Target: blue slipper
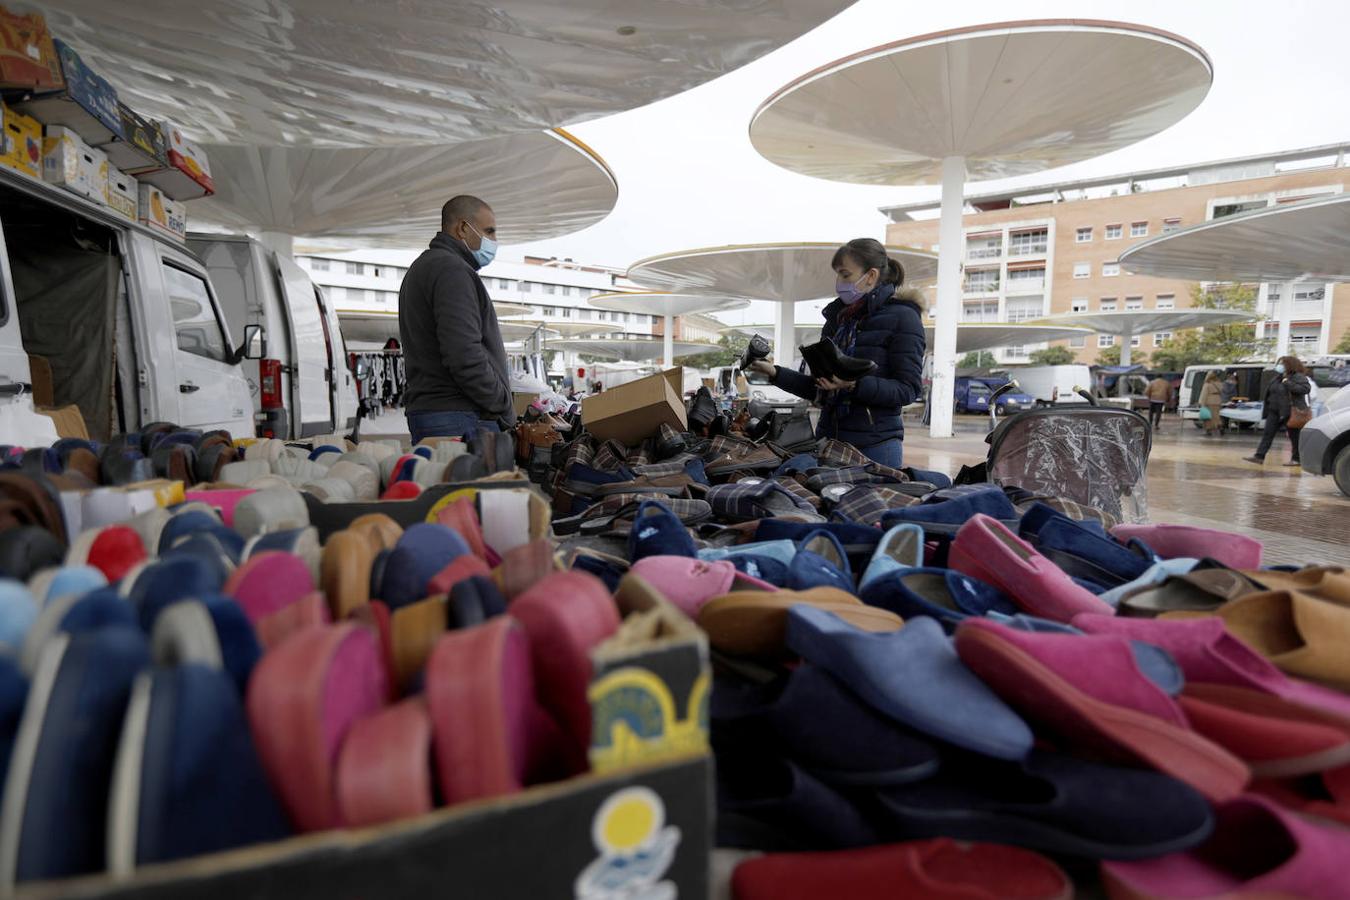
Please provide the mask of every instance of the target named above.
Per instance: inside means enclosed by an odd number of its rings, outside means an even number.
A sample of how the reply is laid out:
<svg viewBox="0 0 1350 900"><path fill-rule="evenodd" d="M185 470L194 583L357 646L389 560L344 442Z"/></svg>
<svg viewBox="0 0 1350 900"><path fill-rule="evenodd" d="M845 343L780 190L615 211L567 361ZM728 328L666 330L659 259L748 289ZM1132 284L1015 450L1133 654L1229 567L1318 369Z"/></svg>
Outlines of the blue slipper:
<svg viewBox="0 0 1350 900"><path fill-rule="evenodd" d="M693 538L679 518L661 501L647 500L639 503L628 537L628 558L631 563L650 556L673 556L694 557L698 554Z"/></svg>
<svg viewBox="0 0 1350 900"><path fill-rule="evenodd" d="M952 484L951 478L944 473L931 470L926 470L910 467L904 467L900 470L904 472L914 481L931 484L940 489L950 488Z"/></svg>
<svg viewBox="0 0 1350 900"><path fill-rule="evenodd" d="M421 523L410 526L399 538L386 561L377 596L387 604L391 611L425 598L428 581L455 559L470 553L469 547L460 534L447 526L431 523Z"/></svg>
<svg viewBox="0 0 1350 900"><path fill-rule="evenodd" d="M476 575L453 584L447 603L447 630L468 628L505 613L508 605L505 597L492 579L486 576Z"/></svg>
<svg viewBox="0 0 1350 900"><path fill-rule="evenodd" d="M915 523L901 523L889 529L883 537L866 569L860 582L860 587L864 588L870 583L883 575L898 569L923 567L924 543L923 529Z"/></svg>
<svg viewBox="0 0 1350 900"><path fill-rule="evenodd" d="M755 555L739 555L731 557L727 560L733 564L737 571L770 584L779 588L787 588L791 580L789 566L775 558Z"/></svg>
<svg viewBox="0 0 1350 900"><path fill-rule="evenodd" d="M1022 759L1030 750L1034 741L1030 728L959 660L951 641L936 620L924 616L907 622L901 630L890 633L863 632L832 613L805 605L796 605L789 612L785 644L803 658L825 668L877 710L916 730L985 755L1005 759Z"/></svg>
<svg viewBox="0 0 1350 900"><path fill-rule="evenodd" d="M828 850L867 846L877 842L876 832L866 821L856 805L788 760L762 754L738 754L724 753L717 756L717 789L715 846L770 851Z"/></svg>
<svg viewBox="0 0 1350 900"><path fill-rule="evenodd" d="M711 547L698 550L697 555L700 560L713 561L724 559L733 559L737 556L752 555L758 557L769 557L777 560L785 565L790 564L797 551L797 545L793 540L782 539L767 541L758 541L725 547Z"/></svg>
<svg viewBox="0 0 1350 900"><path fill-rule="evenodd" d="M807 590L818 587L834 587L849 593L856 593L856 587L847 555L838 538L829 531L820 529L810 533L799 541L796 552L789 566L789 587L794 590Z"/></svg>
<svg viewBox="0 0 1350 900"><path fill-rule="evenodd" d="M817 457L811 454L797 454L784 461L774 472L774 476L791 475L797 473L803 473L820 466Z"/></svg>
<svg viewBox="0 0 1350 900"><path fill-rule="evenodd" d="M156 619L151 639L152 658L157 665L201 664L223 670L228 674L240 697L244 697L249 676L262 655L262 649L254 629L242 607L231 598L215 594L175 603L163 610Z"/></svg>
<svg viewBox="0 0 1350 900"><path fill-rule="evenodd" d="M895 570L865 586L860 594L864 603L895 612L906 620L921 616L930 616L949 628L968 616L984 616L992 611L1013 615L1020 610L1003 592L975 578L955 570L938 568L914 568Z"/></svg>
<svg viewBox="0 0 1350 900"><path fill-rule="evenodd" d="M16 660L9 656L0 656L0 772L7 772L19 725L22 716L29 687L28 679L21 670ZM3 782L0 782L0 792L3 791ZM0 803L4 794L0 793Z"/></svg>
<svg viewBox="0 0 1350 900"><path fill-rule="evenodd" d="M1045 852L1085 858L1122 860L1150 858L1181 851L1202 843L1213 830L1213 816L1208 802L1188 785L1153 771L1104 765L1034 750L1024 762L1001 762L960 754L945 756L940 774L923 782L880 790L876 795L884 839L893 841L940 837L963 841L1011 844Z"/></svg>
<svg viewBox="0 0 1350 900"><path fill-rule="evenodd" d="M1072 520L1062 516L1048 519L1040 528L1036 536L1037 549L1071 574L1113 587L1138 578L1150 568L1152 560L1140 556L1111 539L1097 534ZM1066 556L1084 564L1078 572L1059 561Z"/></svg>
<svg viewBox="0 0 1350 900"><path fill-rule="evenodd" d="M813 532L819 530L828 531L839 540L849 558L851 567L862 571L868 565L884 533L881 529L862 524L841 522L811 523L764 519L759 524L755 532L755 541L791 540L795 544Z"/></svg>
<svg viewBox="0 0 1350 900"><path fill-rule="evenodd" d="M158 558L165 559L188 555L198 556L218 563L218 567L228 574L236 568L243 557L244 538L222 525L216 528L196 532L186 537L181 538L171 547L161 552Z"/></svg>
<svg viewBox="0 0 1350 900"><path fill-rule="evenodd" d="M58 636L44 646L17 734L5 784L4 803L0 811L0 886L32 880L63 878L102 870L105 866L107 810L113 763L132 682L151 662L143 634L131 627L107 627L96 631Z"/></svg>
<svg viewBox="0 0 1350 900"><path fill-rule="evenodd" d="M1054 519L1062 519L1075 524L1104 538L1110 537L1103 524L1096 519L1075 520L1058 510L1042 502L1038 501L1031 504L1022 514L1016 533L1025 540L1034 542L1043 526Z"/></svg>
<svg viewBox="0 0 1350 900"><path fill-rule="evenodd" d="M0 579L0 644L9 649L12 654L22 647L25 638L38 616L38 604L29 589L21 582L11 579Z"/></svg>
<svg viewBox="0 0 1350 900"><path fill-rule="evenodd" d="M823 782L839 786L875 786L907 783L928 777L939 769L939 756L932 744L876 712L821 667L803 663L782 680L766 686L727 678L716 681L710 709L714 737L738 747L757 745L774 747Z"/></svg>
<svg viewBox="0 0 1350 900"><path fill-rule="evenodd" d="M937 491L929 495L919 504L887 511L882 518L883 527L889 528L904 522L916 523L924 527L926 533L939 534L952 534L976 514L985 514L1006 523L1017 523L1019 516L1015 507L1001 488L991 484L957 486Z"/></svg>
<svg viewBox="0 0 1350 900"><path fill-rule="evenodd" d="M29 585L33 599L39 607L57 597L69 594L82 594L108 585L107 578L101 570L92 566L83 565L66 565L54 570L47 570L34 576Z"/></svg>
<svg viewBox="0 0 1350 900"><path fill-rule="evenodd" d="M121 592L138 615L142 629L148 633L152 630L156 618L161 610L172 603L209 594L219 594L229 574L217 557L193 554L169 556L144 568L129 585L124 581Z"/></svg>
<svg viewBox="0 0 1350 900"><path fill-rule="evenodd" d="M1177 558L1168 560L1158 560L1134 580L1105 591L1098 596L1112 605L1117 606L1124 597L1148 587L1159 585L1166 581L1170 576L1187 574L1199 564L1199 560L1192 558Z"/></svg>
<svg viewBox="0 0 1350 900"><path fill-rule="evenodd" d="M225 527L219 517L212 513L199 509L188 509L170 517L161 530L159 543L156 551L161 555L182 538L199 531L213 531L218 527Z"/></svg>
<svg viewBox="0 0 1350 900"><path fill-rule="evenodd" d="M60 635L94 631L111 626L138 628L136 610L110 586L81 594L68 594L54 599L40 610L25 638L19 657L21 668L32 678L46 645Z"/></svg>
<svg viewBox="0 0 1350 900"><path fill-rule="evenodd" d="M188 664L141 673L132 688L115 761L109 807L108 867L114 876L129 876L135 867L281 839L292 832L259 760L240 699L229 676L221 670L200 664Z"/></svg>

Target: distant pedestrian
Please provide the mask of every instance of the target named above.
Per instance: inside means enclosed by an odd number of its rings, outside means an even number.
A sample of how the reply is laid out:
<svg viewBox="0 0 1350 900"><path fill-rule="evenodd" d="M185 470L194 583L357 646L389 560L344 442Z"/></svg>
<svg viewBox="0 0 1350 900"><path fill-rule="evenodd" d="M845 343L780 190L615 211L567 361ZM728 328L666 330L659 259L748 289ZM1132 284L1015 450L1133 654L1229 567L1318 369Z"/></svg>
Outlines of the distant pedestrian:
<svg viewBox="0 0 1350 900"><path fill-rule="evenodd" d="M1164 411L1171 396L1172 386L1168 380L1159 375L1149 382L1145 390L1150 404L1150 423L1155 431L1160 427Z"/></svg>
<svg viewBox="0 0 1350 900"><path fill-rule="evenodd" d="M1264 427L1261 440L1253 456L1245 457L1245 461L1262 464L1277 434L1282 430L1286 430L1292 443L1292 459L1284 465L1295 466L1300 465L1298 443L1300 430L1310 416L1307 398L1312 386L1302 362L1296 357L1286 356L1280 358L1275 367L1276 377L1266 389L1263 405ZM1291 417L1298 423L1296 427L1290 427Z"/></svg>
<svg viewBox="0 0 1350 900"><path fill-rule="evenodd" d="M1201 390L1198 402L1200 409L1208 411L1208 417L1204 422L1204 433L1206 437L1215 437L1219 432L1221 420L1220 415L1223 403L1223 396L1222 383L1217 370L1211 370L1206 377Z"/></svg>
<svg viewBox="0 0 1350 900"><path fill-rule="evenodd" d="M1237 377L1236 372L1229 372L1222 382L1222 401L1225 405L1230 402L1236 397L1238 388Z"/></svg>

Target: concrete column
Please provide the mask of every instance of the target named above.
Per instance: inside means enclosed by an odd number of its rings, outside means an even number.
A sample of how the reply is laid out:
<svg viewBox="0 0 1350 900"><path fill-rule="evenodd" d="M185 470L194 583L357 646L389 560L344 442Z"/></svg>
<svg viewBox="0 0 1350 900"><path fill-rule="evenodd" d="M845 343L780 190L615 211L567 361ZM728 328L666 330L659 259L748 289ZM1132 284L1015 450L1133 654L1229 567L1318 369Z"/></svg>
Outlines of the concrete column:
<svg viewBox="0 0 1350 900"><path fill-rule="evenodd" d="M672 367L674 363L673 352L673 346L674 316L667 313L664 317L663 348L663 361L666 368Z"/></svg>
<svg viewBox="0 0 1350 900"><path fill-rule="evenodd" d="M289 258L293 258L294 237L288 234L273 232L261 232L258 236L259 242L279 255Z"/></svg>
<svg viewBox="0 0 1350 900"><path fill-rule="evenodd" d="M1122 337L1122 344L1120 358L1120 365L1127 366L1131 364L1132 352L1132 340L1133 334L1127 331Z"/></svg>
<svg viewBox="0 0 1350 900"><path fill-rule="evenodd" d="M1294 298L1293 298L1295 283L1290 282L1282 286L1278 314L1278 330L1275 354L1277 359L1282 356L1289 354L1291 321Z"/></svg>
<svg viewBox="0 0 1350 900"><path fill-rule="evenodd" d="M779 302L775 315L774 344L774 363L785 368L793 368L793 362L795 354L795 304L791 302Z"/></svg>
<svg viewBox="0 0 1350 900"><path fill-rule="evenodd" d="M935 328L933 352L932 387L929 404L931 411L930 435L934 437L950 437L953 433L953 413L957 328L961 313L961 262L964 252L962 221L964 198L965 164L962 156L944 158L942 165L942 194L940 216L937 301L934 312Z"/></svg>

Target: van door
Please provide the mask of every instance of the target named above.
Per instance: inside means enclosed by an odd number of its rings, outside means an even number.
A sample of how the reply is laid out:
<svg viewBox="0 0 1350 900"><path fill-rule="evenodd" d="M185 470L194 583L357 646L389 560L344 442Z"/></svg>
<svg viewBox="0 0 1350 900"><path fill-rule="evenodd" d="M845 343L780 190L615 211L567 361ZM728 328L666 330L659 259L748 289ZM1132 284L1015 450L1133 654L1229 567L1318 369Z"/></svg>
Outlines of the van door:
<svg viewBox="0 0 1350 900"><path fill-rule="evenodd" d="M0 402L7 402L12 397L31 389L31 378L28 357L23 347L15 294L13 287L3 229L0 229Z"/></svg>
<svg viewBox="0 0 1350 900"><path fill-rule="evenodd" d="M306 272L287 257L274 253L279 282L291 322L291 372L294 434L300 437L331 433L334 428L332 381L333 377L323 315L313 285Z"/></svg>
<svg viewBox="0 0 1350 900"><path fill-rule="evenodd" d="M179 396L177 423L185 427L205 430L223 428L236 437L253 436L252 403L246 382L238 366L229 362L233 355L229 335L209 281L200 265L188 255L161 244L158 248L160 278L173 323L175 338L174 362Z"/></svg>
<svg viewBox="0 0 1350 900"><path fill-rule="evenodd" d="M332 373L334 418L337 431L344 431L354 427L358 409L358 401L355 383L349 364L345 340L336 311L323 294L319 286L315 283L314 290L325 328L324 333L330 352L330 369Z"/></svg>

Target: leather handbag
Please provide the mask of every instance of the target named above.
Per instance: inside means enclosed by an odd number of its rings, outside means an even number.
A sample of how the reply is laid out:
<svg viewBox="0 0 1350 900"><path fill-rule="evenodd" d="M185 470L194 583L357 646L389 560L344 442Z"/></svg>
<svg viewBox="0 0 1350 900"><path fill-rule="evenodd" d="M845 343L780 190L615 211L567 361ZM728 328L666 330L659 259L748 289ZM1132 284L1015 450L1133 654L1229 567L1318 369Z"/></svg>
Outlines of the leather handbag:
<svg viewBox="0 0 1350 900"><path fill-rule="evenodd" d="M1291 429L1300 429L1307 425L1312 419L1312 415L1311 408L1307 406L1296 406L1291 409L1286 428Z"/></svg>

